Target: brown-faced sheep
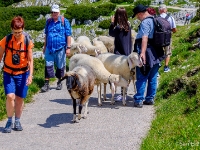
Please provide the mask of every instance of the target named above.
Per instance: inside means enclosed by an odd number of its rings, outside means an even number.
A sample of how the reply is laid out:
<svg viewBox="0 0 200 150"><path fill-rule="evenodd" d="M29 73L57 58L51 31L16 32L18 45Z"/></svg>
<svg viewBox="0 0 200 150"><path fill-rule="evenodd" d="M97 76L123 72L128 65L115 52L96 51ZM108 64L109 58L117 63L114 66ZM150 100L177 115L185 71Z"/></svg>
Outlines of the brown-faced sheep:
<svg viewBox="0 0 200 150"><path fill-rule="evenodd" d="M121 77L120 75L112 74L106 69L101 61L95 57L90 56L86 54L77 54L73 56L72 56L69 63L69 70L73 70L76 66L81 65L86 65L93 69L93 70L95 73L97 80L99 81L98 84L101 83L111 83L112 86L111 87L112 93L114 96L115 88L114 84L115 85L119 86L118 85L122 87L128 87L128 81ZM101 101L100 97L98 95L98 104L100 105L102 104Z"/></svg>
<svg viewBox="0 0 200 150"><path fill-rule="evenodd" d="M89 67L85 65L80 65L82 66L76 66L72 71L68 71L65 75L59 82L60 82L65 79L66 79L66 83L67 89L73 101L73 111L74 115L73 116L73 120L72 120L74 123L77 122L76 115L76 110L77 104L76 100L79 99L79 108L78 117L79 121L81 118L81 114L83 105L85 104L85 108L84 117L85 119L87 117L88 109L88 105L89 99L93 91L95 83L96 77L95 73L92 68Z"/></svg>

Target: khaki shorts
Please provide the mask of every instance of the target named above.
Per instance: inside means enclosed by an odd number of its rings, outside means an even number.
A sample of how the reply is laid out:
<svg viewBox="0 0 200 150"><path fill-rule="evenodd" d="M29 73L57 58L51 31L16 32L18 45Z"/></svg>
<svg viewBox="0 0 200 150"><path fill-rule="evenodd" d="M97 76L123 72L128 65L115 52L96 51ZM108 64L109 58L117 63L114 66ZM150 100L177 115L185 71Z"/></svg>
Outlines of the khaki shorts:
<svg viewBox="0 0 200 150"><path fill-rule="evenodd" d="M172 55L172 51L171 47L172 43L169 44L171 45L164 47L164 52L167 57Z"/></svg>

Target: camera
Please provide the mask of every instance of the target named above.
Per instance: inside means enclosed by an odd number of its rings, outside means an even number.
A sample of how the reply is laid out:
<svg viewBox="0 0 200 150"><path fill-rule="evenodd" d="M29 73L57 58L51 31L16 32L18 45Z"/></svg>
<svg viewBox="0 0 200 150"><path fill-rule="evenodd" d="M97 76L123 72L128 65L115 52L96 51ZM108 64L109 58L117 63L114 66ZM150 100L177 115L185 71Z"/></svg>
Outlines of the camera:
<svg viewBox="0 0 200 150"><path fill-rule="evenodd" d="M16 65L20 64L20 55L18 54L13 54L12 57L12 62L15 66Z"/></svg>

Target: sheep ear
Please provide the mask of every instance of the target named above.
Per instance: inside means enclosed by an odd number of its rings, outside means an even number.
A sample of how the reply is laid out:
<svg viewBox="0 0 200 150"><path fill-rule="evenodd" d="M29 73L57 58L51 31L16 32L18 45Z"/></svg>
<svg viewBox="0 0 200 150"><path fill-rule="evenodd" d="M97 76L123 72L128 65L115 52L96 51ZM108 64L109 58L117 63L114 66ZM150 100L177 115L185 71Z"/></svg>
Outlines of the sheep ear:
<svg viewBox="0 0 200 150"><path fill-rule="evenodd" d="M75 81L79 88L81 88L81 84L79 80L79 78L77 74L75 74L74 77L75 77Z"/></svg>
<svg viewBox="0 0 200 150"><path fill-rule="evenodd" d="M130 57L127 58L127 59L129 67L130 71L131 70L133 65L132 61Z"/></svg>
<svg viewBox="0 0 200 150"><path fill-rule="evenodd" d="M68 74L67 73L63 76L65 77L61 77L63 78L59 79L58 84L62 82L60 81L62 81L68 78Z"/></svg>
<svg viewBox="0 0 200 150"><path fill-rule="evenodd" d="M82 53L80 46L82 45L78 45L77 48L80 54L81 53Z"/></svg>

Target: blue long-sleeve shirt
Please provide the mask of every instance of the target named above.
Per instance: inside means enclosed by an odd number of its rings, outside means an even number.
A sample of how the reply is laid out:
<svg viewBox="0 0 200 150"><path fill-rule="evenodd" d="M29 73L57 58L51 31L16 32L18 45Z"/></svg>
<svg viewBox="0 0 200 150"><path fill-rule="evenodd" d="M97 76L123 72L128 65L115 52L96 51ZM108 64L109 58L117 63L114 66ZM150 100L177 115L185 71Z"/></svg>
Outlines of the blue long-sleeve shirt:
<svg viewBox="0 0 200 150"><path fill-rule="evenodd" d="M45 27L46 41L46 47L52 52L54 52L61 49L65 46L67 45L67 36L71 36L71 27L69 22L65 17L64 19L64 23L62 23L62 20L61 15L58 19L57 23L56 21L55 23L53 19L49 20L51 21L47 20L46 23Z"/></svg>

